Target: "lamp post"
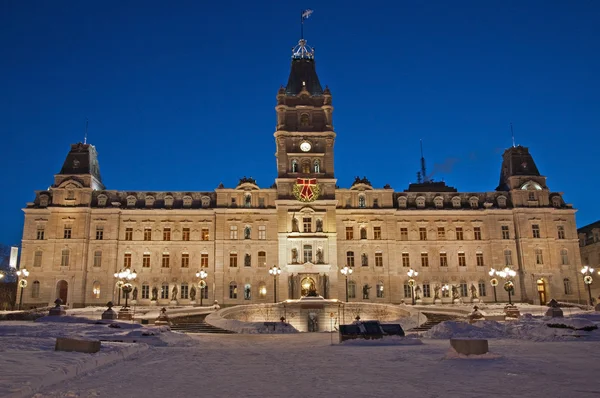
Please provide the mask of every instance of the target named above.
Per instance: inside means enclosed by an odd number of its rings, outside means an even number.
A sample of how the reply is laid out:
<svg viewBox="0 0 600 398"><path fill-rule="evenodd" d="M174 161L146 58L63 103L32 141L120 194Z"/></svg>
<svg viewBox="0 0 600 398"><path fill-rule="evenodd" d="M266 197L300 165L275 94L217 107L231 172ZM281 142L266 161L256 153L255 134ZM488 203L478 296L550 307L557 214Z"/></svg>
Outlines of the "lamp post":
<svg viewBox="0 0 600 398"><path fill-rule="evenodd" d="M445 297L447 294L449 298L450 292L450 286L446 283L441 287L442 293L442 297Z"/></svg>
<svg viewBox="0 0 600 398"><path fill-rule="evenodd" d="M200 290L200 304L202 307L203 303L204 289L207 287L205 279L206 278L208 274L204 270L200 270L200 271L196 273L196 277L200 278L200 280L198 284L198 286Z"/></svg>
<svg viewBox="0 0 600 398"><path fill-rule="evenodd" d="M116 283L125 294L125 305L124 309L128 309L128 297L132 290L132 282L137 278L137 274L135 270L132 271L130 268L126 268L114 274L115 278L117 278L120 280ZM120 293L119 296L120 299Z"/></svg>
<svg viewBox="0 0 600 398"><path fill-rule="evenodd" d="M411 293L412 301L412 305L415 305L415 299L414 288L416 281L412 278L416 278L418 276L418 272L412 269L410 269L407 273L408 277L410 278L408 282L411 287Z"/></svg>
<svg viewBox="0 0 600 398"><path fill-rule="evenodd" d="M352 274L354 270L346 265L340 271L345 277L345 292L346 300L344 301L348 302L349 301L348 286L348 276Z"/></svg>
<svg viewBox="0 0 600 398"><path fill-rule="evenodd" d="M22 269L17 271L16 273L19 279L18 285L21 289L18 309L21 310L22 306L23 293L24 289L27 285L27 281L26 279L29 275L29 271L25 268Z"/></svg>
<svg viewBox="0 0 600 398"><path fill-rule="evenodd" d="M490 277L492 277L491 281L490 279L490 284L492 285L494 294L494 302L497 303L497 298L496 287L498 284L498 280L495 278L493 277L496 275L496 271L493 267L489 272Z"/></svg>
<svg viewBox="0 0 600 398"><path fill-rule="evenodd" d="M277 303L277 276L281 274L281 269L275 265L269 269L269 274L273 275L274 279L274 303Z"/></svg>
<svg viewBox="0 0 600 398"><path fill-rule="evenodd" d="M584 275L583 279L585 284L587 287L589 298L589 305L591 306L593 305L593 301L591 291L591 284L593 283L593 279L592 274L594 271L594 269L586 265L580 270L583 275Z"/></svg>
<svg viewBox="0 0 600 398"><path fill-rule="evenodd" d="M509 304L510 305L512 305L511 296L511 294L514 289L514 284L512 280L516 275L516 271L515 271L508 267L506 267L503 269L494 273L500 277L506 280L506 281L504 285L504 289L508 292Z"/></svg>

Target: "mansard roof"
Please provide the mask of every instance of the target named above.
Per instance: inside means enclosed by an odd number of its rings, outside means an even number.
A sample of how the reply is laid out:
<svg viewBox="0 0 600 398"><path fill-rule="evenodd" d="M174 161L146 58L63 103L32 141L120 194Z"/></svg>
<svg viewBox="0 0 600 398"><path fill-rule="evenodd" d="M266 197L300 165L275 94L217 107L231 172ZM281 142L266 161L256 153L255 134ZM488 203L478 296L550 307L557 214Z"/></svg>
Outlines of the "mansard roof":
<svg viewBox="0 0 600 398"><path fill-rule="evenodd" d="M448 186L442 181L430 181L422 183L410 183L408 189L404 190L404 192L457 192L456 188Z"/></svg>
<svg viewBox="0 0 600 398"><path fill-rule="evenodd" d="M519 145L509 148L504 152L499 184L496 190L501 190L505 191L509 190L508 178L514 176L541 176L531 154L529 152L528 148Z"/></svg>
<svg viewBox="0 0 600 398"><path fill-rule="evenodd" d="M102 183L102 181L99 168L98 157L95 147L93 145L81 143L72 144L72 145L59 174L64 175L80 175L91 174L98 182Z"/></svg>
<svg viewBox="0 0 600 398"><path fill-rule="evenodd" d="M316 72L315 61L313 58L293 58L291 65L291 69L287 84L284 92L288 95L296 96L305 88L308 93L313 96L320 96L324 94Z"/></svg>

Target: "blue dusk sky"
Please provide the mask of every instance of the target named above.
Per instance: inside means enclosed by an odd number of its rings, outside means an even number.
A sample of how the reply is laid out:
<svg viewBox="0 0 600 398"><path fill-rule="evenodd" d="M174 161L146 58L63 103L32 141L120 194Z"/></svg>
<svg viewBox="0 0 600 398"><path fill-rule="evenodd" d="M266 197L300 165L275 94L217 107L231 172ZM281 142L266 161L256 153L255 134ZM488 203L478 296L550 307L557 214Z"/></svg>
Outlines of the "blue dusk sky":
<svg viewBox="0 0 600 398"><path fill-rule="evenodd" d="M234 187L242 176L253 176L261 187L271 186L276 175L274 132L276 117L274 109L277 89L288 81L291 50L300 37L300 10L311 7L315 13L305 22L305 37L316 50L316 64L321 83L330 87L333 97L336 143L335 171L339 187L349 187L356 175L366 176L376 188L388 184L400 192L415 180L419 165L419 139L423 140L429 173L462 191L493 191L498 184L502 151L511 145L510 122L513 126L517 144L528 146L541 173L547 177L550 190L564 192L566 201L576 207L578 227L600 219L597 201L600 191L597 164L600 122L600 0L533 1L331 1L311 3L292 1L41 1L5 0L0 3L0 134L0 164L4 189L0 199L0 243L15 244L21 240L24 207L38 191L51 185L72 143L83 141L86 117L90 120L88 141L97 147L102 177L108 190L209 191L219 186Z"/></svg>

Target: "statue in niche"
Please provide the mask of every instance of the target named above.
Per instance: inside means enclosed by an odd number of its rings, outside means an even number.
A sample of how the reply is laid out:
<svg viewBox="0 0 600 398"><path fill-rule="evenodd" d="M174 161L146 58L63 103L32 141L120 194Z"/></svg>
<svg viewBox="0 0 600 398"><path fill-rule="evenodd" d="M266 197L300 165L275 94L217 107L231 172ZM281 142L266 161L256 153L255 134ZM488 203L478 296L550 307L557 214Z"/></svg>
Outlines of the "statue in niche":
<svg viewBox="0 0 600 398"><path fill-rule="evenodd" d="M136 286L133 290L132 295L132 300L137 300L138 292L138 290Z"/></svg>
<svg viewBox="0 0 600 398"><path fill-rule="evenodd" d="M440 293L441 287L439 285L435 285L434 288L434 300L436 300L440 299Z"/></svg>
<svg viewBox="0 0 600 398"><path fill-rule="evenodd" d="M316 260L317 264L322 264L324 263L323 256L323 252L321 248L318 248L316 254Z"/></svg>
<svg viewBox="0 0 600 398"><path fill-rule="evenodd" d="M151 300L153 301L157 301L158 294L158 290L156 286L154 288L153 286L152 293L152 298Z"/></svg>
<svg viewBox="0 0 600 398"><path fill-rule="evenodd" d="M291 252L292 252L292 263L295 264L298 262L298 250L295 248L293 248Z"/></svg>
<svg viewBox="0 0 600 398"><path fill-rule="evenodd" d="M367 284L366 283L363 287L363 299L369 299L369 292L371 288L371 286Z"/></svg>
<svg viewBox="0 0 600 398"><path fill-rule="evenodd" d="M418 286L415 289L415 300L417 300L421 299L421 288L422 287Z"/></svg>
<svg viewBox="0 0 600 398"><path fill-rule="evenodd" d="M364 266L368 266L368 257L366 253L362 253L361 258L361 265Z"/></svg>
<svg viewBox="0 0 600 398"><path fill-rule="evenodd" d="M178 292L177 286L174 286L172 290L172 301L176 301L177 300L177 296Z"/></svg>
<svg viewBox="0 0 600 398"><path fill-rule="evenodd" d="M317 297L318 294L317 293L316 287L314 282L311 278L310 283L308 290L307 297Z"/></svg>
<svg viewBox="0 0 600 398"><path fill-rule="evenodd" d="M454 285L452 287L452 295L453 299L459 299L459 296L458 287Z"/></svg>
<svg viewBox="0 0 600 398"><path fill-rule="evenodd" d="M247 285L244 290L244 299L246 300L250 300L251 298L251 287Z"/></svg>
<svg viewBox="0 0 600 398"><path fill-rule="evenodd" d="M193 301L195 300L196 296L196 290L194 286L193 285L190 291L190 300Z"/></svg>
<svg viewBox="0 0 600 398"><path fill-rule="evenodd" d="M293 215L292 222L292 232L299 232L298 220Z"/></svg>
<svg viewBox="0 0 600 398"><path fill-rule="evenodd" d="M316 232L323 232L323 221L321 219L317 219L316 222Z"/></svg>
<svg viewBox="0 0 600 398"><path fill-rule="evenodd" d="M244 228L244 239L250 239L251 237L251 228L247 226L247 227Z"/></svg>
<svg viewBox="0 0 600 398"><path fill-rule="evenodd" d="M478 298L477 289L474 284L471 284L470 290L471 294L471 298L474 299Z"/></svg>

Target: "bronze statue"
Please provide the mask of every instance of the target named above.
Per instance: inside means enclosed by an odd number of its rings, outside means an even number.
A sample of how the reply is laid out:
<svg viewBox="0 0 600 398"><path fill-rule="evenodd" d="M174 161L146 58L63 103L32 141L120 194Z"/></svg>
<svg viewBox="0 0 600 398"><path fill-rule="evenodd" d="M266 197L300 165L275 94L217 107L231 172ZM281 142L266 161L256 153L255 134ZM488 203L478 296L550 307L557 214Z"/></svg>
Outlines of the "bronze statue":
<svg viewBox="0 0 600 398"><path fill-rule="evenodd" d="M151 300L153 301L157 301L158 294L158 290L157 287L153 287L152 292L152 298Z"/></svg>

